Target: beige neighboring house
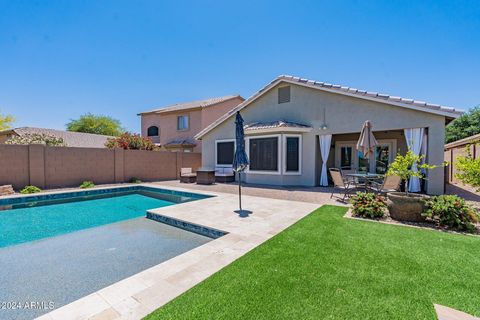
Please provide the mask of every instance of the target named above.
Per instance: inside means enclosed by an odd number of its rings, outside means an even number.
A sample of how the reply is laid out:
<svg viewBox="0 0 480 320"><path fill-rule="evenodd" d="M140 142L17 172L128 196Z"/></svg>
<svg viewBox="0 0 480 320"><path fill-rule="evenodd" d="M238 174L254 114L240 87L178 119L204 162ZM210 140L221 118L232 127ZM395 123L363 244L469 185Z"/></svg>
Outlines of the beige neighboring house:
<svg viewBox="0 0 480 320"><path fill-rule="evenodd" d="M44 128L26 127L17 128L0 131L0 144L3 144L13 136L23 136L33 134L43 134L56 137L58 138L62 138L64 142L67 147L99 148L105 148L105 144L109 138L113 138L112 136L66 131L51 129Z"/></svg>
<svg viewBox="0 0 480 320"><path fill-rule="evenodd" d="M138 114L141 118L141 136L148 137L156 144L169 151L194 152L201 152L201 142L194 139L195 135L226 113L244 101L240 95L231 95L226 96L176 104L144 112Z"/></svg>
<svg viewBox="0 0 480 320"><path fill-rule="evenodd" d="M235 108L201 131L196 137L203 142L202 165L206 167L232 166L235 143L235 113L240 110L245 122L245 145L250 164L245 174L245 182L272 185L319 186L323 164L328 168L335 167L350 170L384 173L389 165L394 159L397 153L405 154L408 148L407 143L415 146L422 154L426 154L427 161L432 164L442 164L444 159L444 148L445 126L463 113L452 108L410 99L290 76L279 76ZM366 120L370 120L373 126L373 133L380 144L367 158L361 152L356 150L356 146L362 126ZM422 187L428 194L442 194L444 190L444 170L439 168L427 171L428 180ZM415 137L408 140L405 135Z"/></svg>

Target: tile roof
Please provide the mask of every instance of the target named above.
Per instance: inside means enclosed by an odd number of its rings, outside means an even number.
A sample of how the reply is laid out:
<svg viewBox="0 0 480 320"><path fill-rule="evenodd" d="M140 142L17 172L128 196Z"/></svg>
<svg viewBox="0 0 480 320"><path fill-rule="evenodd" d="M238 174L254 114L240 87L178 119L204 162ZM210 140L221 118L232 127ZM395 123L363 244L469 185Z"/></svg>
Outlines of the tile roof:
<svg viewBox="0 0 480 320"><path fill-rule="evenodd" d="M244 130L247 131L251 131L268 129L283 128L293 128L306 129L310 129L313 127L306 125L292 122L281 120L277 120L279 121L263 122L255 122L250 124L244 125Z"/></svg>
<svg viewBox="0 0 480 320"><path fill-rule="evenodd" d="M94 134L86 133L74 132L51 129L44 128L26 127L17 128L1 131L0 130L0 134L6 132L13 132L20 136L23 136L29 134L44 134L57 137L58 138L62 138L67 147L72 147L99 148L105 148L105 144L109 138L112 138L112 136Z"/></svg>
<svg viewBox="0 0 480 320"><path fill-rule="evenodd" d="M241 98L239 99L245 100L239 95L228 95L226 96L218 97L201 100L182 103L178 103L173 105L163 107L152 110L139 113L138 115L146 114L151 113L162 113L175 111L191 109L196 108L203 108L207 107L229 100L236 98Z"/></svg>
<svg viewBox="0 0 480 320"><path fill-rule="evenodd" d="M408 108L445 116L446 118L453 119L457 118L464 113L462 110L457 110L453 108L411 99L358 89L340 85L323 82L297 77L286 75L280 75L251 96L247 99L231 110L206 127L195 136L196 139L200 139L206 134L223 122L236 114L236 112L241 110L281 82L285 82L313 88L320 90L336 93L384 103L391 105Z"/></svg>
<svg viewBox="0 0 480 320"><path fill-rule="evenodd" d="M432 110L439 110L451 113L453 114L462 115L463 111L450 107L437 104L429 103L424 101L416 100L408 98L404 98L387 94L363 90L358 89L346 86L336 84L332 84L288 75L282 75L276 78L281 79L308 85L311 86L323 88L354 95L361 97L369 97L384 100L388 102L398 102L412 105Z"/></svg>
<svg viewBox="0 0 480 320"><path fill-rule="evenodd" d="M194 139L190 138L176 138L172 140L163 145L166 147L173 146L196 146L196 142Z"/></svg>

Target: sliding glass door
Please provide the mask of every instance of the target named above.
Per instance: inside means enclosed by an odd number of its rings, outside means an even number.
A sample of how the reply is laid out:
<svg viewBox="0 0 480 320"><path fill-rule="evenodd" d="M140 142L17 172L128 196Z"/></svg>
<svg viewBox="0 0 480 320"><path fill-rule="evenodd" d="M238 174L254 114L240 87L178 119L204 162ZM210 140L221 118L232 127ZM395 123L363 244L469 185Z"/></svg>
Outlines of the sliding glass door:
<svg viewBox="0 0 480 320"><path fill-rule="evenodd" d="M360 172L372 172L382 174L384 174L388 168L388 166L394 159L396 152L396 139L389 139L387 140L378 140L379 144L371 154L367 157L360 151L356 149L356 141L341 141L335 142L335 166L344 170L352 170Z"/></svg>

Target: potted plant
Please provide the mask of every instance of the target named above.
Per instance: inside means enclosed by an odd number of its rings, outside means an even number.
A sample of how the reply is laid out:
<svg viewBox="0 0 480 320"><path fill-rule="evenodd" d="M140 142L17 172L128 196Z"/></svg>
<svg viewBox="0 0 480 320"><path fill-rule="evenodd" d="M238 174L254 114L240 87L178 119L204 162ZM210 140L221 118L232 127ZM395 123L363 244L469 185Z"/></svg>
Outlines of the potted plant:
<svg viewBox="0 0 480 320"><path fill-rule="evenodd" d="M433 169L439 166L431 165L422 162L425 156L423 155L416 155L409 149L405 156L397 155L394 161L390 166L386 174L399 176L405 182L405 192L393 192L387 193L387 207L392 218L398 220L419 222L425 220L421 213L426 209L426 201L429 196L418 194L413 194L408 192L408 183L411 177L417 177L424 180L425 178L419 169ZM418 170L412 170L415 166Z"/></svg>

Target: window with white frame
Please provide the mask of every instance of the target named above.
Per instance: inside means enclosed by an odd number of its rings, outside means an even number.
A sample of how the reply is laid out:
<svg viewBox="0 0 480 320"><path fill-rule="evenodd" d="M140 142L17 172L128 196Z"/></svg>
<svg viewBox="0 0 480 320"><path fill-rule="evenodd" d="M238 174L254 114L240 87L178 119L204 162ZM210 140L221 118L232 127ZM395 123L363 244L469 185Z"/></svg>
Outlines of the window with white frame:
<svg viewBox="0 0 480 320"><path fill-rule="evenodd" d="M181 115L177 117L177 130L188 130L189 126L189 119L188 115Z"/></svg>
<svg viewBox="0 0 480 320"><path fill-rule="evenodd" d="M279 136L269 136L267 137L261 137L249 138L248 142L249 160L250 160L249 171L279 172Z"/></svg>
<svg viewBox="0 0 480 320"><path fill-rule="evenodd" d="M284 135L283 141L284 145L283 149L284 151L284 174L301 174L301 135Z"/></svg>
<svg viewBox="0 0 480 320"><path fill-rule="evenodd" d="M234 155L235 149L235 141L233 140L220 140L216 141L216 165L219 166L232 166L233 164Z"/></svg>

